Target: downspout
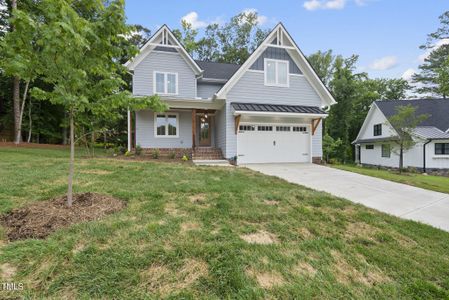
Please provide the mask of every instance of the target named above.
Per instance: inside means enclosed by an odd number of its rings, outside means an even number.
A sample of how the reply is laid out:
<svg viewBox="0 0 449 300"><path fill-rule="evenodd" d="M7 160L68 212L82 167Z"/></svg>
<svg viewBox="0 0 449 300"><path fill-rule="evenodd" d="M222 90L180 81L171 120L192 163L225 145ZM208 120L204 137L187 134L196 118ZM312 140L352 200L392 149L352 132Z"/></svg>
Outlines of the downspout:
<svg viewBox="0 0 449 300"><path fill-rule="evenodd" d="M423 173L426 173L426 145L430 143L432 140L433 139L429 139L426 143L423 144Z"/></svg>

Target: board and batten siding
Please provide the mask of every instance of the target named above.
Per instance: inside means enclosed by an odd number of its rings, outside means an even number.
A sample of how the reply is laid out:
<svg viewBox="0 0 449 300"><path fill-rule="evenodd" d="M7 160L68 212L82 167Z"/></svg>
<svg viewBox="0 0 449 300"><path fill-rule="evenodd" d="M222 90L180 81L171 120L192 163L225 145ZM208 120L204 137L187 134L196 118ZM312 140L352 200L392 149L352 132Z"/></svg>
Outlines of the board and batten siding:
<svg viewBox="0 0 449 300"><path fill-rule="evenodd" d="M197 97L199 97L203 99L211 99L214 95L223 85L224 84L208 83L203 83L199 82L197 86Z"/></svg>
<svg viewBox="0 0 449 300"><path fill-rule="evenodd" d="M285 49L270 47L268 47L259 57L253 64L250 68L250 69L255 70L259 70L263 71L264 69L265 63L264 65L265 58L270 59L282 60L289 61L289 72L295 74L302 74L301 70L299 68Z"/></svg>
<svg viewBox="0 0 449 300"><path fill-rule="evenodd" d="M154 112L149 110L136 111L136 145L139 145L143 148L192 148L192 114L188 111L172 111L175 113L179 114L179 137L175 138L171 137L155 137L154 131L155 127L154 122Z"/></svg>
<svg viewBox="0 0 449 300"><path fill-rule="evenodd" d="M226 116L226 144L224 154L226 158L231 158L236 156L237 152L237 136L234 128L235 124L233 108L231 106L231 102L292 105L321 106L321 99L307 80L305 76L294 74L289 74L289 79L290 83L289 87L285 87L265 86L264 81L264 72L251 70L248 70L228 93L225 106ZM322 141L319 137L321 134L321 123L312 140L312 156L321 156L322 150Z"/></svg>
<svg viewBox="0 0 449 300"><path fill-rule="evenodd" d="M178 73L178 95L171 96L169 97L186 98L196 98L196 78L192 69L180 55L179 53L175 53L163 51L152 51L149 55L144 58L144 60L135 67L133 78L133 95L139 96L144 95L146 96L154 94L153 87L153 75L155 70L156 71Z"/></svg>

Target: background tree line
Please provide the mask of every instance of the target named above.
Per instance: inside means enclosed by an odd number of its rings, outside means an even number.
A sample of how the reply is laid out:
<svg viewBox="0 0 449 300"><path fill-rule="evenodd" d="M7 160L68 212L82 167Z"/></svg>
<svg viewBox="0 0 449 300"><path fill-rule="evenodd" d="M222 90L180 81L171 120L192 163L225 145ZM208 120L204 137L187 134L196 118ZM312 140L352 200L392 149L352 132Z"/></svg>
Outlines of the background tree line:
<svg viewBox="0 0 449 300"><path fill-rule="evenodd" d="M430 53L419 68L420 72L412 77L417 86L413 88L404 79L370 79L367 73L360 73L356 71L358 56L344 57L335 53L331 50L319 51L308 56L309 61L338 103L330 108L329 116L325 122L325 142L324 149L330 149L326 156L345 162L353 160L353 148L350 143L355 139L372 102L376 100L405 99L414 93L420 95L438 97L446 97L449 93L449 45L440 45L439 41L449 38L449 11L440 16L441 26L433 33L429 34L428 39L421 47ZM23 104L20 138L31 142L50 143L65 143L68 135L67 130L68 121L66 108L58 104L36 99L29 93L23 93L28 80L22 79L19 93L14 96L14 77L5 75L4 69L0 69L0 139L14 139L14 127L18 127L17 107ZM209 24L202 33L183 20L180 27L173 31L194 59L240 64L244 62L266 36L269 31L261 28L257 22L257 13L240 13L223 24ZM93 122L84 121L77 134L82 137L84 132L89 132L101 128L102 136L92 136L91 140L104 140L117 144L124 144L126 140L126 120L122 118L98 118ZM0 0L0 7L7 7L0 11L0 42L4 39L5 33L14 29L8 20L15 0ZM151 31L140 25L132 25L133 31L127 35L126 42L140 48L151 35ZM42 17L42 12L36 9L39 1L27 0L17 0L17 7L23 12L35 19ZM78 13L87 19L96 19L90 8L92 1L88 0L70 1L75 4ZM48 84L37 74L33 79L28 81L28 89L37 88L45 91L49 89ZM122 77L129 89L131 81L130 74L123 73ZM124 51L118 60L124 63L131 54ZM31 79L35 70L31 67L29 71ZM110 1L104 1L105 5Z"/></svg>

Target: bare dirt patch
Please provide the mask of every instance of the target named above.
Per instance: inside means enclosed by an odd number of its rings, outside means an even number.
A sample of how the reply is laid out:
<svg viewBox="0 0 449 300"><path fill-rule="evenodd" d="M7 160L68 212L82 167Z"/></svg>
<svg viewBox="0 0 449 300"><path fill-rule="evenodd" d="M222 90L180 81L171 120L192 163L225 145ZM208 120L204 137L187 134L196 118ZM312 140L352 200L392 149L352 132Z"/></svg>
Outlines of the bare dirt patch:
<svg viewBox="0 0 449 300"><path fill-rule="evenodd" d="M373 285L378 283L382 283L390 281L390 278L377 269L373 269L363 273L348 263L341 253L337 251L331 251L331 254L334 260L334 274L339 282L343 284L349 284L352 282L358 282L368 286Z"/></svg>
<svg viewBox="0 0 449 300"><path fill-rule="evenodd" d="M184 216L185 214L185 213L179 210L175 204L170 202L166 204L164 209L166 213L172 216L177 217Z"/></svg>
<svg viewBox="0 0 449 300"><path fill-rule="evenodd" d="M275 271L269 272L258 272L251 269L247 271L247 274L255 278L258 283L262 288L266 289L270 289L276 286L279 286L284 284L284 279L281 274Z"/></svg>
<svg viewBox="0 0 449 300"><path fill-rule="evenodd" d="M293 271L294 273L299 275L302 276L311 276L311 277L315 275L317 271L316 270L316 269L312 267L309 263L305 262L299 262L295 267L294 265Z"/></svg>
<svg viewBox="0 0 449 300"><path fill-rule="evenodd" d="M303 239L309 239L313 237L312 233L306 228L304 227L302 227L298 229L299 234L300 234Z"/></svg>
<svg viewBox="0 0 449 300"><path fill-rule="evenodd" d="M7 263L0 265L0 272L1 270L0 276L1 274L0 278L4 280L4 281L8 281L12 280L12 279L16 273L16 268L8 263Z"/></svg>
<svg viewBox="0 0 449 300"><path fill-rule="evenodd" d="M79 194L74 194L72 207L67 207L66 203L67 197L65 196L45 201L39 201L28 206L16 209L5 215L1 218L1 222L6 228L7 237L11 241L30 238L43 239L56 230L78 223L100 219L105 216L121 210L126 206L125 202L110 196L93 193L83 193Z"/></svg>
<svg viewBox="0 0 449 300"><path fill-rule="evenodd" d="M346 228L345 236L347 239L360 238L364 238L373 241L375 240L373 236L379 231L377 228L366 223L360 222L353 222L355 223L350 223Z"/></svg>
<svg viewBox="0 0 449 300"><path fill-rule="evenodd" d="M264 200L264 204L271 206L275 206L279 205L279 201L271 200Z"/></svg>
<svg viewBox="0 0 449 300"><path fill-rule="evenodd" d="M200 227L200 225L198 223L192 222L181 223L181 232L184 233L188 231L194 230L198 230Z"/></svg>
<svg viewBox="0 0 449 300"><path fill-rule="evenodd" d="M183 265L179 269L173 270L165 266L156 264L152 265L149 269L144 271L141 275L145 284L150 291L153 292L159 293L164 296L169 294L186 288L192 285L200 278L208 276L208 264L202 260L192 259L186 259Z"/></svg>
<svg viewBox="0 0 449 300"><path fill-rule="evenodd" d="M111 171L95 169L91 169L93 170L84 170L80 171L80 173L85 174L101 175L105 175L112 174L112 172Z"/></svg>
<svg viewBox="0 0 449 300"><path fill-rule="evenodd" d="M240 238L247 242L251 244L271 244L278 243L278 240L276 236L266 231L261 231L251 234L241 235Z"/></svg>

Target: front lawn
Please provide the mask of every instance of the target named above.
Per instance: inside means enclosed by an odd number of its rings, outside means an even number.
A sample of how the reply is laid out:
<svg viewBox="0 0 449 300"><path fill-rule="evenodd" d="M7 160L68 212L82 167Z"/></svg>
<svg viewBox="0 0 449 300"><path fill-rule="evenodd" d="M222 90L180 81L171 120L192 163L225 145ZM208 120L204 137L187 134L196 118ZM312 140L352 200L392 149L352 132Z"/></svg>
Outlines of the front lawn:
<svg viewBox="0 0 449 300"><path fill-rule="evenodd" d="M329 166L339 169L357 173L365 175L379 178L401 183L439 192L449 193L449 177L440 176L426 175L414 173L407 173L399 174L398 172L394 171L372 168L353 165L340 165L338 164Z"/></svg>
<svg viewBox="0 0 449 300"><path fill-rule="evenodd" d="M428 226L386 215L332 196L245 169L235 168L197 167L190 165L118 160L104 157L94 159L78 158L76 168L75 191L104 193L127 201L126 209L100 220L80 224L55 232L44 240L27 240L12 242L0 241L0 266L2 282L24 283L24 291L10 292L0 291L0 297L55 298L101 298L130 299L155 298L252 299L275 298L283 299L300 298L449 298L449 233ZM4 213L20 206L62 195L66 190L68 150L0 148L0 212Z"/></svg>

